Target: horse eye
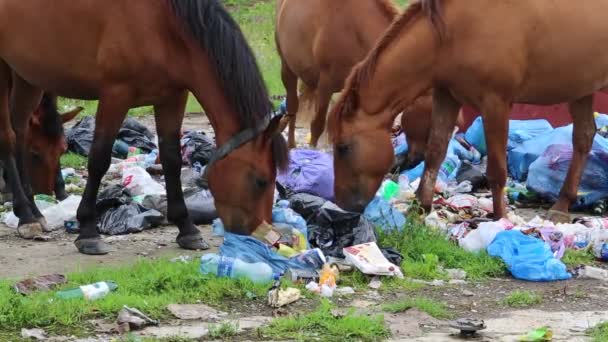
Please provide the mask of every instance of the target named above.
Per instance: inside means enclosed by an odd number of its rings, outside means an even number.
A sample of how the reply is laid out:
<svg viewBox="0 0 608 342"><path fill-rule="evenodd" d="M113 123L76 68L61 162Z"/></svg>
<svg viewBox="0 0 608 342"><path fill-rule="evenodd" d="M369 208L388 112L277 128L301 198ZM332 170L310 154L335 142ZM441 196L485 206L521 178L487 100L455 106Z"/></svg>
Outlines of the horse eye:
<svg viewBox="0 0 608 342"><path fill-rule="evenodd" d="M255 182L256 187L260 189L265 189L268 185L269 184L268 180L264 179L265 178L256 177Z"/></svg>
<svg viewBox="0 0 608 342"><path fill-rule="evenodd" d="M339 157L346 157L351 150L351 149L350 145L346 144L338 144L336 147L337 153Z"/></svg>

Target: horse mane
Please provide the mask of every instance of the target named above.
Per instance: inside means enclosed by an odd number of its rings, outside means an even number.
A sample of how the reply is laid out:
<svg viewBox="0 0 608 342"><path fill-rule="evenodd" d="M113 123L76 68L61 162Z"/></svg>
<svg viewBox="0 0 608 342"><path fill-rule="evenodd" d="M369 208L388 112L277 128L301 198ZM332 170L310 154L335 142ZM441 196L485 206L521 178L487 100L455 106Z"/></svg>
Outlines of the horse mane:
<svg viewBox="0 0 608 342"><path fill-rule="evenodd" d="M383 13L388 19L392 21L393 20L399 15L400 11L396 4L391 0L376 0L375 2Z"/></svg>
<svg viewBox="0 0 608 342"><path fill-rule="evenodd" d="M219 0L167 0L176 17L181 19L183 27L187 29L208 55L213 65L227 99L233 106L241 124L242 129L254 128L273 112L273 105L269 98L268 92L254 55L239 26ZM282 147L285 143L283 136L271 138L273 154L276 165L286 165L288 154L287 148Z"/></svg>
<svg viewBox="0 0 608 342"><path fill-rule="evenodd" d="M45 92L42 97L39 110L40 116L41 129L43 134L48 137L53 139L61 137L64 135L64 131L63 124L61 117L57 110L57 97L56 95Z"/></svg>
<svg viewBox="0 0 608 342"><path fill-rule="evenodd" d="M416 18L424 14L431 22L438 34L441 41L445 35L445 24L442 17L441 4L443 0L417 0L409 5L405 11L395 20L379 40L374 48L368 53L367 57L353 68L345 83L342 95L334 107L329 117L328 124L328 129L330 136L334 142L336 137L340 134L339 129L340 127L339 122L342 118L355 111L358 106L358 92L362 85L369 81L376 68L380 54L398 37L400 32Z"/></svg>
<svg viewBox="0 0 608 342"><path fill-rule="evenodd" d="M233 106L239 118L243 128L252 128L267 116L271 115L273 108L265 84L253 53L238 25L219 0L168 0L174 13L208 55L214 67L226 97Z"/></svg>

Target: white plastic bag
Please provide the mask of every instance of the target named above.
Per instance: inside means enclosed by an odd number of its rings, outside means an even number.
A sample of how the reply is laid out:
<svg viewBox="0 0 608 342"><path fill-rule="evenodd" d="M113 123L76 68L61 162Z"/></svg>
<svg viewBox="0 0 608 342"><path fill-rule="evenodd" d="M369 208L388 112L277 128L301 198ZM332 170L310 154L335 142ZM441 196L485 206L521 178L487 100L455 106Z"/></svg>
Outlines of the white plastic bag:
<svg viewBox="0 0 608 342"><path fill-rule="evenodd" d="M76 195L71 195L63 201L49 207L42 209L41 212L46 219L48 231L53 231L59 229L64 226L64 221L72 220L76 220L76 212L82 198ZM17 228L19 220L12 212L5 214L3 221L9 228Z"/></svg>
<svg viewBox="0 0 608 342"><path fill-rule="evenodd" d="M469 252L479 252L487 248L482 237L480 229L474 229L464 236L464 238L460 239L459 242L460 247Z"/></svg>
<svg viewBox="0 0 608 342"><path fill-rule="evenodd" d="M346 261L351 263L357 267L362 273L367 274L392 276L396 276L403 279L403 275L399 267L389 262L382 253L375 242L348 247L343 249Z"/></svg>
<svg viewBox="0 0 608 342"><path fill-rule="evenodd" d="M164 187L152 179L146 170L138 166L135 166L124 169L122 177L122 185L127 189L128 189L133 196L146 195L161 195L166 194Z"/></svg>

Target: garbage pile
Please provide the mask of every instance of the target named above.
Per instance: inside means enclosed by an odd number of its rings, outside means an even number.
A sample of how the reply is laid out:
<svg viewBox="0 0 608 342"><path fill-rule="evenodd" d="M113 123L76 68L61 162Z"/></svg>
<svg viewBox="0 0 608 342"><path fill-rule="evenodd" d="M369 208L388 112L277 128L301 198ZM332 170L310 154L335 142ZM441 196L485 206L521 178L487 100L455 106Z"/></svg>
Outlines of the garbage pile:
<svg viewBox="0 0 608 342"><path fill-rule="evenodd" d="M103 180L96 206L99 217L97 228L101 234L116 235L136 233L166 223L167 203L162 167L160 163L156 137L143 125L133 118L127 118L122 125L112 150L112 164ZM215 148L214 140L202 132L188 131L183 133L181 141L183 161L182 182L186 205L195 224L210 224L218 217L212 196L206 185L201 183L201 175ZM86 183L86 171L67 168L62 170L62 175L66 183L66 192L73 194L62 202L57 202L53 197L40 195L36 196L36 203L46 218L49 231L65 228L68 233L79 233L76 212L81 200L81 194ZM85 117L66 133L69 151L87 157L93 141L95 122L94 117ZM8 210L4 210L3 222L10 227L17 228L18 218Z"/></svg>

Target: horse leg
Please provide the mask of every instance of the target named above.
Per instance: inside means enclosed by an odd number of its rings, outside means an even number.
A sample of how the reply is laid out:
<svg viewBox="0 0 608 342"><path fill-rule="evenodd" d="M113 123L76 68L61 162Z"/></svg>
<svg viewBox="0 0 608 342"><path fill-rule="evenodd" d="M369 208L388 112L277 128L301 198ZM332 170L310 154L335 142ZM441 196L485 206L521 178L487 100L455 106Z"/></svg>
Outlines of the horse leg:
<svg viewBox="0 0 608 342"><path fill-rule="evenodd" d="M209 245L205 242L199 231L190 218L184 200L180 176L182 162L180 144L180 132L187 100L188 93L184 91L178 95L170 98L162 104L155 105L155 117L157 130L159 138L159 149L161 161L165 176L168 208L167 213L167 217L169 221L177 225L179 229L179 234L177 238L177 242L180 247L185 249L198 250L208 249Z"/></svg>
<svg viewBox="0 0 608 342"><path fill-rule="evenodd" d="M588 96L570 103L570 110L573 121L573 155L565 181L561 189L559 198L549 212L549 220L558 223L570 223L570 217L568 213L570 204L576 200L579 183L587 161L589 152L591 149L596 130L595 120L593 114L593 96Z"/></svg>
<svg viewBox="0 0 608 342"><path fill-rule="evenodd" d="M131 103L129 88L117 87L101 93L96 117L94 137L88 160L88 173L89 177L77 213L77 218L80 224L80 233L74 244L81 254L102 255L110 252L109 246L101 239L96 226L96 212L95 208L99 187L102 179L109 167L111 160L111 154L114 141L121 126Z"/></svg>
<svg viewBox="0 0 608 342"><path fill-rule="evenodd" d="M333 93L331 89L330 85L324 78L322 74L317 86L316 93L315 116L311 124L311 146L315 148L317 147L318 141L325 129L327 114L328 107Z"/></svg>
<svg viewBox="0 0 608 342"><path fill-rule="evenodd" d="M297 77L290 69L285 62L282 62L281 71L281 78L287 94L287 115L281 123L280 129L281 133L289 123L288 142L289 149L296 147L295 135L296 121L296 116L299 108L299 104L297 84Z"/></svg>
<svg viewBox="0 0 608 342"><path fill-rule="evenodd" d="M65 189L65 182L61 171L61 167L62 166L58 165L57 173L55 177L54 193L57 200L61 201L65 200L68 196Z"/></svg>
<svg viewBox="0 0 608 342"><path fill-rule="evenodd" d="M434 93L433 99L432 118L431 128L428 138L427 147L425 155L425 169L417 192L417 196L423 209L427 214L431 212L434 189L439 169L446 156L448 143L457 118L458 112L461 106L453 97L447 89L437 88Z"/></svg>
<svg viewBox="0 0 608 342"><path fill-rule="evenodd" d="M487 173L488 182L493 198L493 209L494 219L498 219L506 217L506 205L504 195L504 189L507 178L506 149L508 137L509 115L511 109L511 105L498 97L491 97L482 108L484 127L484 131L486 138L488 162Z"/></svg>
<svg viewBox="0 0 608 342"><path fill-rule="evenodd" d="M23 188L20 175L15 158L16 144L16 135L12 127L11 118L8 107L9 101L9 94L11 75L11 70L5 63L0 61L0 157L4 164L4 170L11 188L13 203L13 210L16 216L19 218L18 231L21 237L28 239L34 238L43 234L43 228L32 211L32 208Z"/></svg>
<svg viewBox="0 0 608 342"><path fill-rule="evenodd" d="M29 121L32 114L41 101L43 90L33 86L13 72L13 87L11 92L10 103L11 122L16 135L16 145L15 152L18 172L21 176L22 186L30 204L33 214L43 226L46 226L46 221L41 213L35 204L33 192L28 173L25 166L25 156L27 152L25 142Z"/></svg>

